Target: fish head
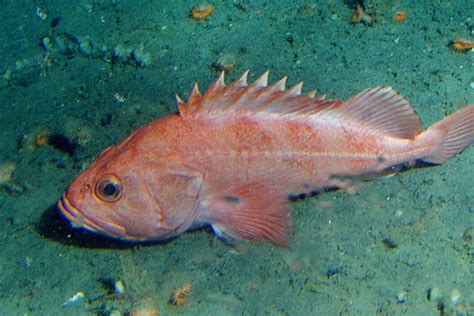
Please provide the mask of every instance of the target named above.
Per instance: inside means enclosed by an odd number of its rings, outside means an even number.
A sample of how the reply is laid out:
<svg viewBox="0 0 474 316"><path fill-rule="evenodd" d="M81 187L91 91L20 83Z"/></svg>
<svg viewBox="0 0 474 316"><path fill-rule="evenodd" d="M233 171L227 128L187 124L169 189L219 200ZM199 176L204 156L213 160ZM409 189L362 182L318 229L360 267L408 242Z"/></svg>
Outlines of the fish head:
<svg viewBox="0 0 474 316"><path fill-rule="evenodd" d="M202 182L202 176L176 161L170 164L167 159L157 159L151 155L138 155L136 148L125 148L120 144L108 148L83 172L77 176L67 188L57 205L63 215L71 221L75 227L82 227L90 231L111 237L127 240L162 240L174 237L189 229L193 224L197 202Z"/></svg>

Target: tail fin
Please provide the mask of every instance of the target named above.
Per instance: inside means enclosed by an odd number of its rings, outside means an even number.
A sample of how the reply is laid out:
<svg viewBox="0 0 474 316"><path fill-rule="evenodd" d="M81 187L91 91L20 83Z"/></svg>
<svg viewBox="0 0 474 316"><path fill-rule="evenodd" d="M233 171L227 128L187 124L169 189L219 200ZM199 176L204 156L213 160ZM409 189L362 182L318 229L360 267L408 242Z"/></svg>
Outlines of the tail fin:
<svg viewBox="0 0 474 316"><path fill-rule="evenodd" d="M463 150L474 142L474 105L470 105L454 113L433 125L421 134L434 135L437 139L438 147L433 154L427 157L423 158L423 161L430 163L439 164L444 162Z"/></svg>

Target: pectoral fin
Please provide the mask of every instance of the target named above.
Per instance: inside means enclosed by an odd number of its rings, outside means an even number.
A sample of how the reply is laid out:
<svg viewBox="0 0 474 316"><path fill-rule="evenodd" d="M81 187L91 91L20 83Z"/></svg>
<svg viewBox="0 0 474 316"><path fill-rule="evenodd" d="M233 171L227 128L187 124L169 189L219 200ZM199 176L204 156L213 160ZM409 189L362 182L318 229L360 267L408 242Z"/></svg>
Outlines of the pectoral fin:
<svg viewBox="0 0 474 316"><path fill-rule="evenodd" d="M287 237L291 229L291 221L290 210L286 196L280 195L274 186L262 183L256 183L230 187L212 195L208 201L209 213L211 220L211 225L218 236L227 239L244 239L267 242L270 242L278 246L287 246L288 242Z"/></svg>

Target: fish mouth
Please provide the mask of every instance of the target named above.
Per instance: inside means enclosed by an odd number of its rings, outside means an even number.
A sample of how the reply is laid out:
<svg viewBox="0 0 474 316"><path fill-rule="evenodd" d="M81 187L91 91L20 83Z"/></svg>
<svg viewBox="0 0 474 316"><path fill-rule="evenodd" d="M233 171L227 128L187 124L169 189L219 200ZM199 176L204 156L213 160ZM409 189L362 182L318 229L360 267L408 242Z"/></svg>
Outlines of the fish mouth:
<svg viewBox="0 0 474 316"><path fill-rule="evenodd" d="M64 192L62 196L57 202L57 206L63 215L72 223L73 227L82 227L92 232L112 237L119 238L127 238L125 228L119 225L114 223L110 223L99 219L84 215L78 208L74 207L68 199Z"/></svg>

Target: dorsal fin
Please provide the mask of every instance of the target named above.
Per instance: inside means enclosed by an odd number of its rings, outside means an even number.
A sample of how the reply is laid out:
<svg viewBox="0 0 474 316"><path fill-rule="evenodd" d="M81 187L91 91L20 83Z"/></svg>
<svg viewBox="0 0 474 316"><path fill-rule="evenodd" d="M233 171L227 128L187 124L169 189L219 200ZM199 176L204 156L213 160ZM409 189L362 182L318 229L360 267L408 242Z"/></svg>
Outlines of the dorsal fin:
<svg viewBox="0 0 474 316"><path fill-rule="evenodd" d="M260 112L286 114L300 114L307 116L317 113L324 109L332 108L343 103L341 100L325 100L324 96L320 97L315 97L316 91L312 91L301 96L301 90L303 83L301 82L289 89L285 87L287 76L281 79L268 87L268 71L264 73L256 80L248 85L247 81L248 71L245 71L241 77L230 84L226 86L224 80L224 72L221 73L217 80L212 83L204 95L201 95L196 83L191 93L188 101L185 104L181 99L177 99L179 112L182 118L203 115L218 115L228 113L255 113Z"/></svg>
<svg viewBox="0 0 474 316"><path fill-rule="evenodd" d="M268 71L263 74L256 80L248 85L247 80L248 70L238 79L226 86L224 80L224 71L210 86L205 94L201 95L196 83L187 102L177 99L180 116L184 118L205 115L273 113L284 115L290 115L294 118L311 118L317 115L325 115L334 116L350 125L356 124L362 128L369 128L390 136L412 139L422 131L421 124L415 112L411 107L408 101L391 87L378 87L367 89L345 101L337 100L325 100L325 96L315 97L315 91L301 95L302 81L291 88L286 89L286 76L268 87Z"/></svg>
<svg viewBox="0 0 474 316"><path fill-rule="evenodd" d="M375 87L364 90L343 103L337 110L337 115L346 122L357 123L362 127L371 128L390 136L411 139L420 134L422 130L421 124L417 115L407 100L391 87Z"/></svg>

